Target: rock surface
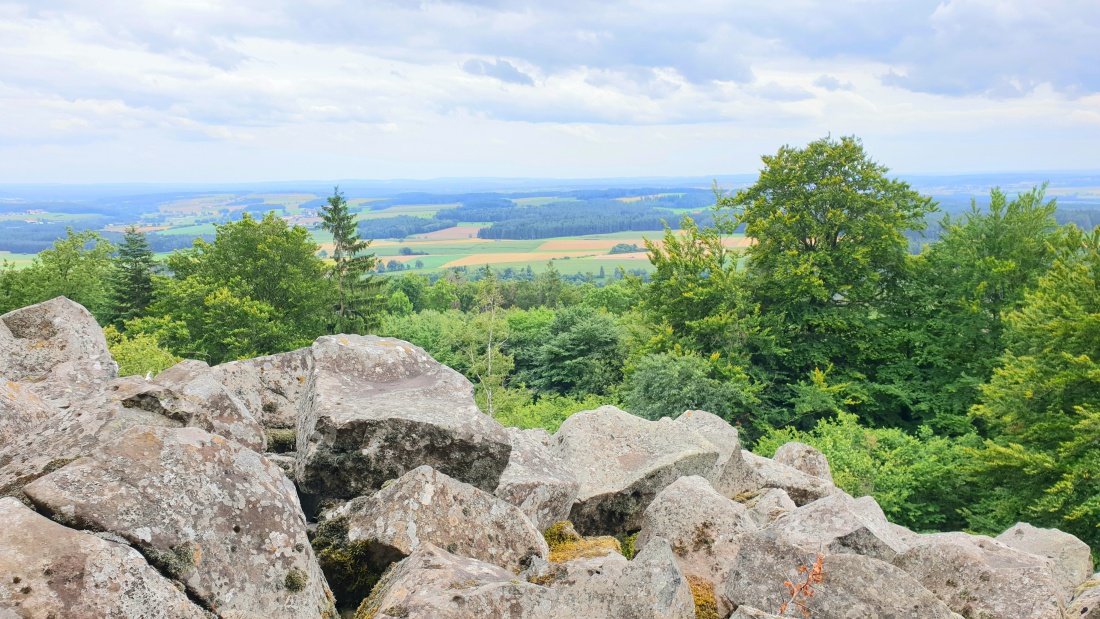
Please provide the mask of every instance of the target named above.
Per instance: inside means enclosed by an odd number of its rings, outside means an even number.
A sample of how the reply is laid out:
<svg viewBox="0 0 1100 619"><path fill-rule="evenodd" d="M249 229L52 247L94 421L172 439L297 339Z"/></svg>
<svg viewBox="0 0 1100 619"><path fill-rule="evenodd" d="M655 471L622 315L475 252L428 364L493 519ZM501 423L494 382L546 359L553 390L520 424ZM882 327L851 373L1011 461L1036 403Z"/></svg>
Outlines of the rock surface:
<svg viewBox="0 0 1100 619"><path fill-rule="evenodd" d="M1061 619L1063 603L1061 589L1055 584L1051 560L1016 550L985 536L972 536L965 533L941 533L922 536L916 546L894 559L893 563L910 574L913 578L935 594L956 612L966 617L994 617L998 619Z"/></svg>
<svg viewBox="0 0 1100 619"><path fill-rule="evenodd" d="M302 392L313 368L313 356L310 347L289 352L221 364L212 368L214 375L232 393L243 402L252 416L267 429L292 429L296 427Z"/></svg>
<svg viewBox="0 0 1100 619"><path fill-rule="evenodd" d="M827 458L818 450L804 443L792 441L780 446L773 457L776 462L790 466L807 474L825 480L832 485L833 479Z"/></svg>
<svg viewBox="0 0 1100 619"><path fill-rule="evenodd" d="M428 465L450 476L492 493L508 463L511 446L503 427L475 407L472 384L460 374L436 362L420 348L396 339L348 335L320 337L311 348L315 364L304 390L299 418L296 478L303 493L322 499L349 499L375 491L385 482L422 465Z"/></svg>
<svg viewBox="0 0 1100 619"><path fill-rule="evenodd" d="M95 451L25 486L24 493L39 507L66 524L115 534L139 550L168 575L184 584L191 597L224 615L233 613L274 618L311 618L334 612L325 580L314 559L294 487L279 468L256 453L222 437L194 428L136 427Z"/></svg>
<svg viewBox="0 0 1100 619"><path fill-rule="evenodd" d="M703 476L709 480L716 491L727 497L732 497L757 488L754 472L744 460L738 430L720 417L705 411L689 410L677 417L676 422L684 425L697 433L715 447L719 453L718 459L709 473Z"/></svg>
<svg viewBox="0 0 1100 619"><path fill-rule="evenodd" d="M121 619L205 619L205 614L168 580L146 562L140 553L127 546L67 528L35 513L13 498L1 498L0 503L0 611L0 616L33 619L52 617L109 617Z"/></svg>
<svg viewBox="0 0 1100 619"><path fill-rule="evenodd" d="M909 575L890 564L860 555L843 554L825 556L823 560L824 582L814 585L814 595L797 599L813 619L841 619L883 617L898 619L955 619L948 607ZM791 601L791 596L783 582L797 583L806 581L806 573L797 571L799 567L813 568L818 554L805 551L779 540L774 531L766 530L743 537L740 551L731 569L725 590L727 598L734 604L775 612ZM785 616L801 616L795 604L790 603Z"/></svg>
<svg viewBox="0 0 1100 619"><path fill-rule="evenodd" d="M595 410L576 413L567 419L555 435L554 452L571 470L581 484L569 518L579 531L584 535L625 533L640 529L642 513L657 494L678 478L688 475L706 475L711 472L719 454L714 446L685 425L666 418L659 421L647 421L609 405Z"/></svg>
<svg viewBox="0 0 1100 619"><path fill-rule="evenodd" d="M774 488L783 489L799 507L839 491L832 483L805 473L792 467L744 450L742 454L746 463L752 470L751 489Z"/></svg>
<svg viewBox="0 0 1100 619"><path fill-rule="evenodd" d="M846 494L840 493L820 499L793 511L773 525L782 540L808 551L818 551L833 554L847 553L864 555L888 562L910 548L891 528L884 514L874 499L868 496L855 499Z"/></svg>
<svg viewBox="0 0 1100 619"><path fill-rule="evenodd" d="M759 528L765 527L777 519L795 511L797 507L784 490L775 488L768 488L753 494L744 500L744 504L748 511L749 516Z"/></svg>
<svg viewBox="0 0 1100 619"><path fill-rule="evenodd" d="M457 555L473 558L517 572L526 567L532 557L547 558L549 550L545 539L520 509L468 484L462 483L427 466L421 466L407 473L373 495L355 499L326 515L327 520L346 518L349 543L364 542L381 547L368 550L379 556L402 558L411 554L423 544L430 543Z"/></svg>
<svg viewBox="0 0 1100 619"><path fill-rule="evenodd" d="M1073 535L1054 529L1041 529L1026 523L1017 523L995 538L995 540L1015 549L1052 560L1055 580L1064 590L1064 598L1068 600L1073 597L1074 590L1093 575L1093 565L1090 547Z"/></svg>
<svg viewBox="0 0 1100 619"><path fill-rule="evenodd" d="M31 434L37 426L60 413L59 409L48 403L32 392L25 385L12 381L2 381L0 385L0 451L9 444Z"/></svg>
<svg viewBox="0 0 1100 619"><path fill-rule="evenodd" d="M1066 610L1066 617L1070 619L1100 619L1100 574L1095 574L1076 590L1072 602Z"/></svg>
<svg viewBox="0 0 1100 619"><path fill-rule="evenodd" d="M645 511L642 520L642 527L634 543L635 551L643 550L655 539L668 540L680 571L688 578L694 577L705 583L714 591L719 614L726 617L732 609L722 590L738 552L742 535L756 530L756 526L749 517L744 506L722 496L701 476L682 477L659 493Z"/></svg>
<svg viewBox="0 0 1100 619"><path fill-rule="evenodd" d="M544 430L540 432L506 427L512 448L509 462L494 493L499 498L520 508L540 531L568 518L579 488L579 483L570 470L545 445L549 437Z"/></svg>

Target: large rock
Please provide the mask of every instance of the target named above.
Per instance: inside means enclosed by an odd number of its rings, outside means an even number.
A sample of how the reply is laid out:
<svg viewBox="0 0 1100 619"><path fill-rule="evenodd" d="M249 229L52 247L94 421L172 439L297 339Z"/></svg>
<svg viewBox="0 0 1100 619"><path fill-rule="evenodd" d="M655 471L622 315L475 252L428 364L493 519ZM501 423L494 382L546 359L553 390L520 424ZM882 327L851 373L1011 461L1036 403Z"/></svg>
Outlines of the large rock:
<svg viewBox="0 0 1100 619"><path fill-rule="evenodd" d="M730 619L780 619L779 615L774 615L748 606L742 605L730 616Z"/></svg>
<svg viewBox="0 0 1100 619"><path fill-rule="evenodd" d="M812 476L825 480L831 484L833 479L827 458L820 451L804 443L792 441L780 446L773 457L775 461L792 467Z"/></svg>
<svg viewBox="0 0 1100 619"><path fill-rule="evenodd" d="M226 363L212 368L214 374L225 387L245 404L252 416L267 429L292 429L296 427L302 392L313 369L313 356L310 347L289 352Z"/></svg>
<svg viewBox="0 0 1100 619"><path fill-rule="evenodd" d="M370 336L345 335L320 337L311 348L315 364L302 396L302 410L299 416L296 476L302 492L316 499L348 499L377 490L386 481L426 464L448 475L491 493L497 487L512 447L501 425L480 411L474 403L473 386L463 376L433 360L424 350L400 340Z"/></svg>
<svg viewBox="0 0 1100 619"><path fill-rule="evenodd" d="M544 431L521 430L517 428L506 428L512 447L509 463L501 476L499 484L494 493L497 497L520 508L541 532L554 524L567 518L579 488L579 483L570 470L549 450L544 441L548 436Z"/></svg>
<svg viewBox="0 0 1100 619"><path fill-rule="evenodd" d="M965 533L940 533L921 536L920 542L903 554L894 559L894 563L934 593L954 610L966 617L988 617L992 619L1062 619L1062 589L1055 584L1052 562L1048 559L1021 552L985 536L972 536Z"/></svg>
<svg viewBox="0 0 1100 619"><path fill-rule="evenodd" d="M741 535L757 530L744 506L722 496L702 477L690 476L681 478L664 489L645 510L642 520L642 527L634 543L635 550L643 550L655 539L668 540L680 571L695 583L696 587L704 586L716 600L717 611L720 616L727 616L733 608L725 597L724 585L739 549Z"/></svg>
<svg viewBox="0 0 1100 619"><path fill-rule="evenodd" d="M1073 598L1066 611L1066 617L1070 619L1100 619L1100 574L1095 574L1078 587Z"/></svg>
<svg viewBox="0 0 1100 619"><path fill-rule="evenodd" d="M733 497L757 488L754 472L744 459L737 429L721 418L709 412L689 409L675 420L696 432L717 448L719 456L712 470L705 476L719 493L727 497Z"/></svg>
<svg viewBox="0 0 1100 619"><path fill-rule="evenodd" d="M664 417L661 421L648 421L610 406L605 406L595 410L576 413L567 419L555 435L554 451L580 481L578 497L571 511L570 519L580 532L586 535L623 533L640 529L642 513L657 494L678 478L689 475L708 475L720 455L713 445L687 426Z"/></svg>
<svg viewBox="0 0 1100 619"><path fill-rule="evenodd" d="M256 453L222 437L194 428L135 427L110 443L24 487L24 493L39 508L64 523L117 535L146 555L160 570L183 583L191 597L225 616L249 616L279 618L312 618L335 612L326 582L313 556L295 489L279 468Z"/></svg>
<svg viewBox="0 0 1100 619"><path fill-rule="evenodd" d="M0 617L35 619L53 617L110 617L120 619L204 619L205 613L188 600L187 596L146 562L140 553L127 546L64 527L32 511L13 498L1 498L0 503L0 595Z"/></svg>
<svg viewBox="0 0 1100 619"><path fill-rule="evenodd" d="M565 564L541 564L524 573L527 581L517 579L514 574L493 565L453 555L427 543L387 573L355 615L356 619L557 619L565 617L582 617L589 619L691 619L695 616L691 595L685 579L678 571L667 545L655 543L631 562L617 555L575 561Z"/></svg>
<svg viewBox="0 0 1100 619"><path fill-rule="evenodd" d="M64 297L57 297L51 300L12 311L0 317L0 375L11 381L19 381L63 383L54 395L72 394L102 385L117 376L118 367L110 355L103 332L91 314L82 306Z"/></svg>
<svg viewBox="0 0 1100 619"><path fill-rule="evenodd" d="M837 494L817 500L790 513L784 518L778 520L773 526L782 540L808 551L818 551L830 554L850 553L864 555L889 562L910 547L890 527L883 512L873 498L868 496L855 499L846 494Z"/></svg>
<svg viewBox="0 0 1100 619"><path fill-rule="evenodd" d="M1090 547L1073 535L1054 529L1041 529L1026 523L1017 523L995 538L999 542L1021 551L1047 558L1053 561L1055 579L1065 592L1064 599L1070 599L1075 589L1093 575L1093 565Z"/></svg>
<svg viewBox="0 0 1100 619"><path fill-rule="evenodd" d="M813 585L814 596L800 596L794 601L784 582L805 583L818 557L817 553L805 551L778 539L774 531L764 530L744 537L725 588L727 598L735 605L745 605L770 612L777 612L787 603L787 612L782 616L802 616L797 607L800 603L813 619L891 618L896 619L954 619L954 615L944 603L915 581L913 577L892 565L870 557L847 554L823 556L824 580ZM798 571L800 567L808 568L805 572Z"/></svg>
<svg viewBox="0 0 1100 619"><path fill-rule="evenodd" d="M327 520L346 518L348 541L353 544L363 542L373 546L367 551L376 556L399 558L410 555L422 544L431 543L457 555L473 558L518 572L529 564L531 557L548 558L548 548L545 539L521 510L471 485L460 482L427 466L421 466L409 472L371 496L358 498L325 515Z"/></svg>
<svg viewBox="0 0 1100 619"><path fill-rule="evenodd" d="M258 452L263 452L266 446L263 428L238 398L227 390L204 361L185 360L160 373L151 382L134 377L118 384L117 394L124 407L141 408L180 422L188 427L197 427L233 440Z"/></svg>
<svg viewBox="0 0 1100 619"><path fill-rule="evenodd" d="M797 507L784 490L776 488L767 488L746 496L743 503L747 509L749 516L759 528L764 528L777 519L795 511Z"/></svg>
<svg viewBox="0 0 1100 619"><path fill-rule="evenodd" d="M0 451L14 441L26 436L39 425L60 413L60 409L45 401L28 389L27 385L10 381L2 381L0 385Z"/></svg>
<svg viewBox="0 0 1100 619"><path fill-rule="evenodd" d="M752 470L751 489L774 488L783 489L796 504L802 506L839 491L831 482L805 473L791 466L752 453L744 450L742 454L745 462Z"/></svg>

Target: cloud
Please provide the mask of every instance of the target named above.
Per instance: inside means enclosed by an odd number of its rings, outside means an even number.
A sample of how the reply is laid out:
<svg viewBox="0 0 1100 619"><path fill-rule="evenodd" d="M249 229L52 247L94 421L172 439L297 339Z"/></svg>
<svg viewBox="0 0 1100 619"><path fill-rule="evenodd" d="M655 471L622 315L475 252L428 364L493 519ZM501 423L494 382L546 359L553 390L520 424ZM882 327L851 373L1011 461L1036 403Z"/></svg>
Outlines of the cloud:
<svg viewBox="0 0 1100 619"><path fill-rule="evenodd" d="M854 88L851 82L843 82L835 76L827 74L823 74L814 80L813 85L830 91L847 90L851 90Z"/></svg>
<svg viewBox="0 0 1100 619"><path fill-rule="evenodd" d="M752 93L762 98L775 101L782 101L786 102L801 101L814 98L814 94L799 86L785 85L774 82L769 82L756 86L751 89Z"/></svg>
<svg viewBox="0 0 1100 619"><path fill-rule="evenodd" d="M531 76L521 71L509 62L505 60L487 61L479 59L469 59L462 66L464 71L470 74L492 77L504 82L530 86L535 84Z"/></svg>

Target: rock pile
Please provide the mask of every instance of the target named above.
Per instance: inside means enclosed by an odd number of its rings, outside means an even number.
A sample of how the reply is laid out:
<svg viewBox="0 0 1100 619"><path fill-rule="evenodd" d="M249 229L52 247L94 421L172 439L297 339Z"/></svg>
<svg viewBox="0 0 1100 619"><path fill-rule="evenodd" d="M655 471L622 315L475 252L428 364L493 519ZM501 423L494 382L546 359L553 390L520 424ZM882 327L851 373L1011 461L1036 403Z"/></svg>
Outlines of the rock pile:
<svg viewBox="0 0 1100 619"><path fill-rule="evenodd" d="M825 456L805 444L789 443L770 460L742 450L736 428L705 411L688 411L674 420L647 421L610 406L575 414L555 433L505 428L476 408L471 383L411 344L394 339L345 335L321 337L310 348L213 367L187 360L151 380L118 377L101 331L83 307L59 297L0 317L0 617L437 619L442 618L741 619L808 616L817 619L867 617L1029 619L1100 618L1100 576L1094 576L1090 548L1072 536L1019 523L995 538L956 533L917 534L890 523L871 497L851 497L835 486Z"/></svg>

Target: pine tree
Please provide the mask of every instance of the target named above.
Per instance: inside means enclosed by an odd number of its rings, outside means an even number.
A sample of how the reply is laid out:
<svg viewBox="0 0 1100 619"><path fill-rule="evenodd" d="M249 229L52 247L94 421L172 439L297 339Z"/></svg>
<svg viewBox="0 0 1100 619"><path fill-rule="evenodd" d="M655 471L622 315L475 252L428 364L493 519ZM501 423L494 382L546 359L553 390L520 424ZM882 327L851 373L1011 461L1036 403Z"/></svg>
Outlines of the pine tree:
<svg viewBox="0 0 1100 619"><path fill-rule="evenodd" d="M155 265L153 253L144 234L140 232L132 225L126 229L124 239L112 261L111 270L108 279L111 307L111 323L122 329L124 321L141 317L152 300L153 294L152 276Z"/></svg>
<svg viewBox="0 0 1100 619"><path fill-rule="evenodd" d="M332 234L334 247L332 253L334 264L330 271L336 285L335 332L355 332L364 331L377 326L384 300L381 294L381 282L368 273L377 266L377 258L373 253L360 255L370 244L371 240L363 240L357 228L356 216L351 213L346 200L336 186L333 195L327 199L328 204L320 209L322 229Z"/></svg>

